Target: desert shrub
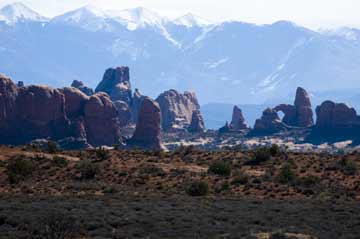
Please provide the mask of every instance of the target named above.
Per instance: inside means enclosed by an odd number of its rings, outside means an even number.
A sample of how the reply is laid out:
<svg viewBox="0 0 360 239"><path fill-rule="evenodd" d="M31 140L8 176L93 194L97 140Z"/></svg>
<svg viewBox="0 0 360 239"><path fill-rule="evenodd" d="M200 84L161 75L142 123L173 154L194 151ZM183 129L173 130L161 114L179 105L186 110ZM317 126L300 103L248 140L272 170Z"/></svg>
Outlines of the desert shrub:
<svg viewBox="0 0 360 239"><path fill-rule="evenodd" d="M208 172L214 174L221 176L229 176L231 173L231 168L230 164L222 161L216 161L211 164L208 169Z"/></svg>
<svg viewBox="0 0 360 239"><path fill-rule="evenodd" d="M296 177L289 164L285 164L281 169L277 177L278 182L284 184L293 183L296 178Z"/></svg>
<svg viewBox="0 0 360 239"><path fill-rule="evenodd" d="M81 179L83 179L87 180L95 178L96 174L98 173L99 169L96 164L95 164L89 160L81 160L81 161L77 163L76 167L78 171L79 171L81 175Z"/></svg>
<svg viewBox="0 0 360 239"><path fill-rule="evenodd" d="M304 187L311 187L316 185L320 182L320 178L318 176L310 175L308 176L302 177L297 180L297 184Z"/></svg>
<svg viewBox="0 0 360 239"><path fill-rule="evenodd" d="M257 165L263 162L265 162L271 159L271 153L269 148L263 147L255 150L253 158L248 162L248 164L255 165Z"/></svg>
<svg viewBox="0 0 360 239"><path fill-rule="evenodd" d="M26 159L26 158L22 156L17 156L19 157L11 158L7 166L6 170L10 183L17 183L24 180L29 177L32 176L33 172L35 169L35 164L30 159Z"/></svg>
<svg viewBox="0 0 360 239"><path fill-rule="evenodd" d="M166 174L162 168L155 165L149 164L151 165L143 165L141 169L140 168L140 173L143 174L155 176L164 176Z"/></svg>
<svg viewBox="0 0 360 239"><path fill-rule="evenodd" d="M73 218L61 213L50 212L46 214L41 218L31 223L27 227L28 234L28 238L35 239L72 239L79 238L80 227Z"/></svg>
<svg viewBox="0 0 360 239"><path fill-rule="evenodd" d="M101 161L106 160L110 157L110 154L108 150L102 147L98 148L97 147L96 152L95 150L97 160Z"/></svg>
<svg viewBox="0 0 360 239"><path fill-rule="evenodd" d="M217 193L226 192L230 190L230 184L227 182L223 182L223 183L216 188L215 187L215 192Z"/></svg>
<svg viewBox="0 0 360 239"><path fill-rule="evenodd" d="M54 156L52 162L53 165L57 167L62 168L66 167L68 165L68 161L65 158L57 156Z"/></svg>
<svg viewBox="0 0 360 239"><path fill-rule="evenodd" d="M249 177L247 175L243 174L239 175L237 175L232 179L231 184L236 185L244 185L248 183L249 181Z"/></svg>
<svg viewBox="0 0 360 239"><path fill-rule="evenodd" d="M292 239L284 233L280 232L274 232L276 233L272 233L269 238L270 239Z"/></svg>
<svg viewBox="0 0 360 239"><path fill-rule="evenodd" d="M113 187L109 186L105 188L104 187L103 192L105 194L112 194L116 192L116 189Z"/></svg>
<svg viewBox="0 0 360 239"><path fill-rule="evenodd" d="M357 172L357 166L356 162L353 161L346 158L342 158L338 163L338 168L346 175L355 175Z"/></svg>
<svg viewBox="0 0 360 239"><path fill-rule="evenodd" d="M281 150L279 146L277 144L273 144L269 149L271 156L277 156L281 154Z"/></svg>
<svg viewBox="0 0 360 239"><path fill-rule="evenodd" d="M209 186L207 182L201 181L193 181L195 182L191 182L186 188L186 192L188 195L196 197L197 196L206 196L209 192Z"/></svg>
<svg viewBox="0 0 360 239"><path fill-rule="evenodd" d="M47 151L52 154L59 152L60 150L58 145L55 141L49 140L47 143Z"/></svg>
<svg viewBox="0 0 360 239"><path fill-rule="evenodd" d="M178 147L177 149L174 153L178 154L182 157L184 157L191 154L195 152L196 150L195 146L191 145L188 146L180 145L179 149Z"/></svg>

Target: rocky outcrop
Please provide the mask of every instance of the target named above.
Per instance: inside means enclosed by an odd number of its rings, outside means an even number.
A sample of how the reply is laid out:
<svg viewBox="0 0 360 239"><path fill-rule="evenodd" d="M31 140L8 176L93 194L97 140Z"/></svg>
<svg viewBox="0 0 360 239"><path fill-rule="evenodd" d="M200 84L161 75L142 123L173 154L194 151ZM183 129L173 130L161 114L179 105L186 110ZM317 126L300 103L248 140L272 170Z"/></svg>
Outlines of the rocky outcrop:
<svg viewBox="0 0 360 239"><path fill-rule="evenodd" d="M161 109L162 119L162 128L166 131L177 129L187 129L190 125L192 120L192 116L194 111L201 110L197 99L195 93L185 92L182 94L174 90L170 90L161 94L156 100L159 104Z"/></svg>
<svg viewBox="0 0 360 239"><path fill-rule="evenodd" d="M117 67L115 68L111 68L107 69L104 75L102 80L96 88L94 92L103 92L107 93L110 97L112 101L121 101L126 102L130 107L132 100L129 67Z"/></svg>
<svg viewBox="0 0 360 239"><path fill-rule="evenodd" d="M0 125L1 129L0 134L0 139L1 143L17 144L30 141L36 137L40 138L51 137L56 139L65 137L70 123L65 113L65 96L58 90L43 86L31 86L18 88L9 78L0 75Z"/></svg>
<svg viewBox="0 0 360 239"><path fill-rule="evenodd" d="M135 89L132 99L131 112L132 118L132 122L136 124L138 120L138 116L142 103L142 102L146 97L147 96L143 96L138 89Z"/></svg>
<svg viewBox="0 0 360 239"><path fill-rule="evenodd" d="M273 109L267 108L263 113L261 118L256 120L254 128L251 132L251 134L270 134L277 133L279 132L287 129L286 125L282 122L278 116L277 112Z"/></svg>
<svg viewBox="0 0 360 239"><path fill-rule="evenodd" d="M226 122L224 126L220 128L219 128L218 132L221 134L230 133L232 131L230 127L228 122Z"/></svg>
<svg viewBox="0 0 360 239"><path fill-rule="evenodd" d="M17 83L17 87L24 87L25 86L23 81L18 81Z"/></svg>
<svg viewBox="0 0 360 239"><path fill-rule="evenodd" d="M192 118L191 123L188 129L189 132L194 133L200 133L205 131L205 126L203 118L199 110L194 110L192 114Z"/></svg>
<svg viewBox="0 0 360 239"><path fill-rule="evenodd" d="M84 140L93 146L106 145L112 145L120 140L119 126L117 122L117 111L107 95L102 93L89 97L84 94L76 88L53 89L45 86L34 86L18 87L8 78L0 75L0 142L7 144L23 144L29 142L34 139L45 138L49 138L53 140L59 140L68 138L67 142L76 142L85 145Z"/></svg>
<svg viewBox="0 0 360 239"><path fill-rule="evenodd" d="M316 123L312 130L310 135L306 139L307 141L315 144L344 141L345 140L351 140L355 143L360 143L360 116L358 116L354 108L352 108L343 103L337 103L330 101L326 101L316 108Z"/></svg>
<svg viewBox="0 0 360 239"><path fill-rule="evenodd" d="M247 129L247 126L246 126L244 117L242 113L242 111L238 106L234 106L233 110L232 119L232 120L229 126L231 129L237 131Z"/></svg>
<svg viewBox="0 0 360 239"><path fill-rule="evenodd" d="M299 127L309 127L313 125L314 124L313 119L313 113L312 111L310 98L308 94L303 88L299 87L297 89L294 105L284 104L279 105L273 109L277 112L281 110L284 114L284 116L282 121L286 124L290 126Z"/></svg>
<svg viewBox="0 0 360 239"><path fill-rule="evenodd" d="M93 95L94 93L93 89L90 88L85 85L84 84L83 82L78 80L74 80L71 85L71 87L77 88L78 89L86 95L89 96Z"/></svg>
<svg viewBox="0 0 360 239"><path fill-rule="evenodd" d="M354 128L360 126L360 122L355 109L350 107L343 103L335 103L331 101L326 101L316 108L317 119L315 127L319 129L326 129L330 130L341 129L349 129Z"/></svg>
<svg viewBox="0 0 360 239"><path fill-rule="evenodd" d="M117 111L114 105L106 93L99 92L90 97L88 101L85 102L84 109L85 127L88 140L91 145L111 145L115 143L119 143L121 137L118 119L117 116Z"/></svg>
<svg viewBox="0 0 360 239"><path fill-rule="evenodd" d="M117 115L119 119L120 124L122 127L126 126L130 124L132 120L132 115L131 110L129 106L126 102L122 101L118 100L120 101L115 101L113 102L115 106L117 111Z"/></svg>
<svg viewBox="0 0 360 239"><path fill-rule="evenodd" d="M139 113L135 132L130 140L128 140L128 145L134 147L139 147L145 149L160 150L162 149L161 138L161 114L159 104L147 97L143 99Z"/></svg>

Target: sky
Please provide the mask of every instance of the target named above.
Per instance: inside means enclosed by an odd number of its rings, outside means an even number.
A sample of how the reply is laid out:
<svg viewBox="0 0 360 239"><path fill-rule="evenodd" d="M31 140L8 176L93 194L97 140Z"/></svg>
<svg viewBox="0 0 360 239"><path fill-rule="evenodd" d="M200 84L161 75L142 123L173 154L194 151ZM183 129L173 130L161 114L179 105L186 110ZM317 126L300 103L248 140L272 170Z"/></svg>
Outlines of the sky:
<svg viewBox="0 0 360 239"><path fill-rule="evenodd" d="M189 12L215 22L219 22L225 20L236 20L259 24L263 24L272 23L279 20L288 20L312 29L327 28L335 28L343 26L354 27L360 28L360 13L359 15L360 4L360 0L24 0L20 1L43 15L49 17L62 14L67 11L75 9L88 4L96 6L105 9L123 9L141 6L154 10L161 14L170 18L175 18L180 16ZM0 7L11 2L19 2L19 0L0 0Z"/></svg>

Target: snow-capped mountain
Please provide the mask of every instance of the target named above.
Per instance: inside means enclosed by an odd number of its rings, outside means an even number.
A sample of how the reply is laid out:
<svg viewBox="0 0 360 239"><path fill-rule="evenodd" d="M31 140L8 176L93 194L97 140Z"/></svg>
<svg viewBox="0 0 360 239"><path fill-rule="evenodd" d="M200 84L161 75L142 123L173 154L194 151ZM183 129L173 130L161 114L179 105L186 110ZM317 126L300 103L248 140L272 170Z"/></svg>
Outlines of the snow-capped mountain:
<svg viewBox="0 0 360 239"><path fill-rule="evenodd" d="M47 19L39 14L28 7L21 3L13 3L15 4L8 5L0 9L0 21L4 21L8 24L13 24L18 22L31 21L46 21Z"/></svg>
<svg viewBox="0 0 360 239"><path fill-rule="evenodd" d="M51 20L51 22L61 24L66 24L83 28L90 31L109 30L111 29L111 25L109 22L109 16L102 10L91 5L88 5L61 15L56 17Z"/></svg>
<svg viewBox="0 0 360 239"><path fill-rule="evenodd" d="M108 11L86 6L48 20L21 4L13 4L0 9L0 16L3 20L0 24L0 72L29 84L48 84L54 86L65 86L70 84L73 79L80 79L94 88L99 81L105 69L111 66L122 65L130 66L133 85L141 90L145 94L155 97L162 91L171 88L196 91L201 103L217 102L242 104L249 103L268 103L283 99L291 99L297 86L301 86L314 93L318 102L327 95L320 92L334 92L334 99L352 98L354 89L360 89L360 30L345 28L336 30L316 32L286 21L282 21L266 25L258 25L234 21L224 22L215 24L190 14L171 20L145 8L128 9L121 11Z"/></svg>
<svg viewBox="0 0 360 239"><path fill-rule="evenodd" d="M191 28L192 27L204 27L210 25L214 24L213 23L207 20L197 16L191 13L189 13L185 15L174 20L173 23Z"/></svg>
<svg viewBox="0 0 360 239"><path fill-rule="evenodd" d="M156 13L152 11L142 7L137 7L139 8L128 9L120 11L118 11L110 10L106 12L113 18L122 24L126 26L130 30L135 30L139 28L152 27L162 28L165 23L168 22L168 18L163 17Z"/></svg>

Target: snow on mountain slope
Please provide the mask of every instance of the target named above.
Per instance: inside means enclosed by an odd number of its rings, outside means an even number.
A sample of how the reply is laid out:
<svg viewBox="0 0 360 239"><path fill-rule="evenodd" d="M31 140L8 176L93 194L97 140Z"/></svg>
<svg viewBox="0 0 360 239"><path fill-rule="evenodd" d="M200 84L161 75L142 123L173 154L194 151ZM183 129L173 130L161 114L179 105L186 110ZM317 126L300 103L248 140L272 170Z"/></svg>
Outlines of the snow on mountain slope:
<svg viewBox="0 0 360 239"><path fill-rule="evenodd" d="M126 25L129 30L135 30L139 28L144 28L148 26L153 27L162 28L164 23L165 23L169 20L167 18L163 17L152 11L142 7L138 7L138 8L129 9L118 11L111 10L107 12L110 16L119 22L124 25Z"/></svg>
<svg viewBox="0 0 360 239"><path fill-rule="evenodd" d="M203 27L214 24L207 20L190 13L187 14L174 20L173 23L177 25L180 25L185 26L190 28L193 27Z"/></svg>
<svg viewBox="0 0 360 239"><path fill-rule="evenodd" d="M109 16L103 11L93 6L89 5L77 9L69 12L62 15L56 17L51 20L52 23L63 23L75 26L79 26L87 30L91 31L106 30L110 30L111 26L108 21Z"/></svg>
<svg viewBox="0 0 360 239"><path fill-rule="evenodd" d="M15 3L4 6L1 10L0 8L0 20L4 21L8 24L14 24L21 21L21 22L26 21L46 21L47 19L28 7L21 3Z"/></svg>
<svg viewBox="0 0 360 239"><path fill-rule="evenodd" d="M155 97L161 92L170 88L196 91L202 104L209 102L247 103L259 103L268 102L277 97L292 97L297 86L301 86L310 91L327 91L340 90L345 93L350 88L360 88L360 31L356 29L343 29L332 32L315 32L286 21L280 21L273 24L258 25L234 21L211 24L191 14L172 20L144 8L138 8L119 11L102 11L89 5L54 18L43 27L38 24L18 24L17 27L1 22L0 59L1 72L17 80L25 81L25 84L48 84L54 86L68 86L74 78L81 79L93 87L97 84L105 68L118 65L127 65L131 68L133 84L147 95ZM11 22L33 21L43 18L22 5L15 4L0 11L0 19Z"/></svg>

